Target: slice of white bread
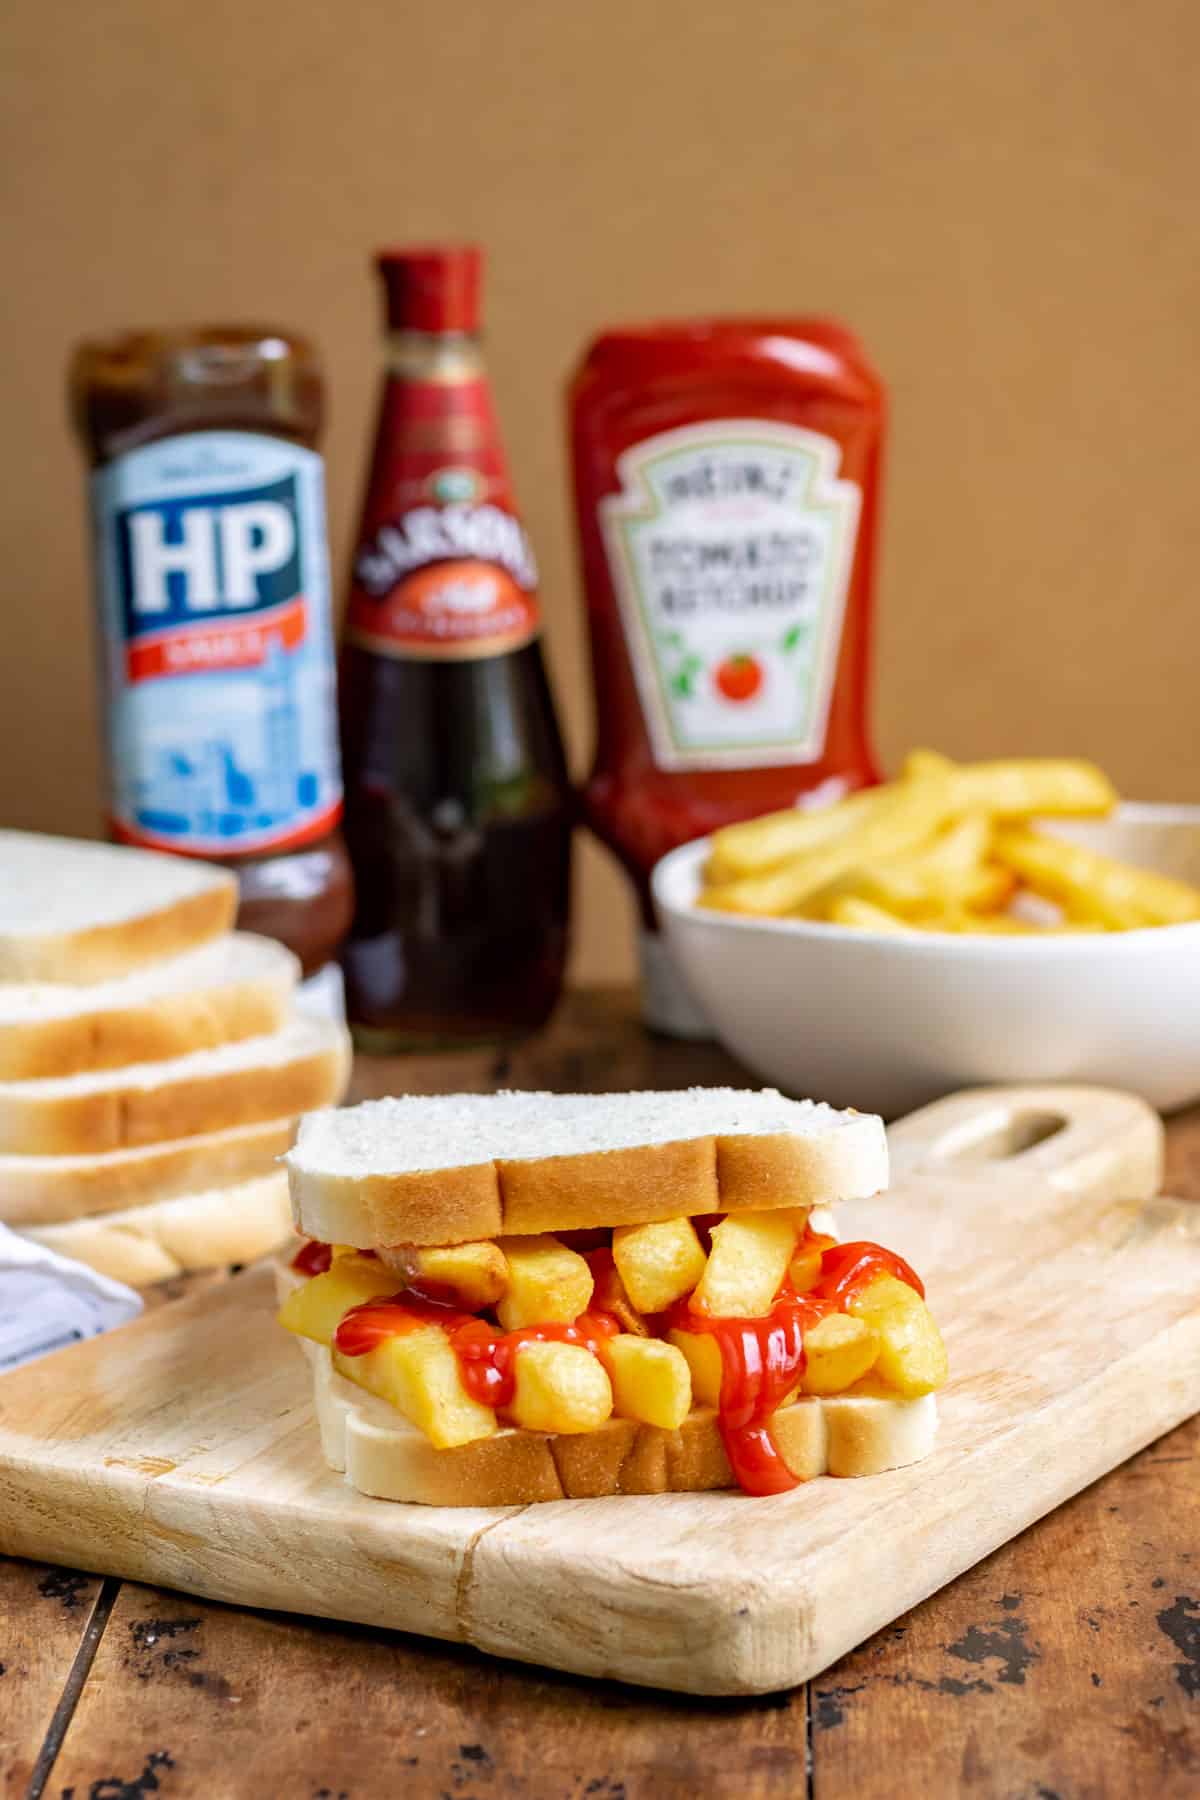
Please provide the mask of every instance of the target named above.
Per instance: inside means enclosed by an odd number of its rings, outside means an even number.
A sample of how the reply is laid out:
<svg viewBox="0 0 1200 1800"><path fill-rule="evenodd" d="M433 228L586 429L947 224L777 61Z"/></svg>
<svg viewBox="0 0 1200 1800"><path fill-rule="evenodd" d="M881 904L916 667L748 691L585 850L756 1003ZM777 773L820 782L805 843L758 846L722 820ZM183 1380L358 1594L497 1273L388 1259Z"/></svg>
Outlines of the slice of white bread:
<svg viewBox="0 0 1200 1800"><path fill-rule="evenodd" d="M337 1102L344 1092L350 1065L350 1038L342 1025L297 1013L279 1032L161 1062L45 1080L0 1084L0 1152L25 1155L65 1155L104 1152L284 1117Z"/></svg>
<svg viewBox="0 0 1200 1800"><path fill-rule="evenodd" d="M693 1410L677 1432L614 1418L594 1432L552 1436L513 1428L456 1449L438 1450L391 1405L353 1385L334 1370L326 1347L302 1342L313 1371L314 1401L326 1461L362 1493L383 1499L446 1506L489 1506L614 1495L716 1490L736 1486L722 1443L714 1410ZM804 1397L775 1413L771 1432L788 1467L799 1477L873 1475L918 1461L932 1450L937 1428L936 1396L907 1400L864 1382L854 1391L828 1398Z"/></svg>
<svg viewBox="0 0 1200 1800"><path fill-rule="evenodd" d="M24 1235L128 1285L142 1286L195 1270L251 1261L274 1250L290 1232L290 1214L285 1173L278 1170L264 1177L234 1186L193 1193L92 1219L78 1220L26 1230Z"/></svg>
<svg viewBox="0 0 1200 1800"><path fill-rule="evenodd" d="M159 958L177 955L231 929L238 902L235 875L210 864L156 852L5 829L0 832L0 981L80 983L116 979Z"/></svg>
<svg viewBox="0 0 1200 1800"><path fill-rule="evenodd" d="M0 1155L0 1222L22 1229L99 1216L141 1204L189 1194L203 1188L236 1184L271 1173L294 1141L296 1119L284 1118L97 1155L47 1156Z"/></svg>
<svg viewBox="0 0 1200 1800"><path fill-rule="evenodd" d="M0 1081L31 1080L158 1061L254 1036L269 1034L281 1028L300 975L300 962L283 946L261 936L240 933L226 936L113 981L79 986L41 982L0 984Z"/></svg>
<svg viewBox="0 0 1200 1800"><path fill-rule="evenodd" d="M307 1236L367 1248L402 1243L445 1244L479 1238L645 1222L676 1216L779 1207L808 1207L872 1195L887 1185L887 1147L880 1119L764 1091L696 1088L684 1091L578 1095L526 1092L384 1099L303 1120L287 1160L295 1225Z"/></svg>

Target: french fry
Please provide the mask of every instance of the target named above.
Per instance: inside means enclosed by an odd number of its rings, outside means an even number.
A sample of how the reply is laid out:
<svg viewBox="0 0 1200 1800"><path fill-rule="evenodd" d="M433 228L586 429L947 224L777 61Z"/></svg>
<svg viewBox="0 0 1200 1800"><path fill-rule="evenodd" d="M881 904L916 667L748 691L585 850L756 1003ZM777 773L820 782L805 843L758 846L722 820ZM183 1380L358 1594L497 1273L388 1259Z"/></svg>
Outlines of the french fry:
<svg viewBox="0 0 1200 1800"><path fill-rule="evenodd" d="M985 909L1003 905L1011 895L1016 882L1010 872L984 861L990 843L991 823L985 814L972 813L943 830L924 847L849 871L825 894L816 894L805 911L837 922L884 930L883 920L837 904L849 897L901 919L919 922L927 913L951 906Z"/></svg>
<svg viewBox="0 0 1200 1800"><path fill-rule="evenodd" d="M508 1282L508 1262L497 1244L489 1241L474 1241L442 1247L396 1246L378 1252L381 1261L399 1274L406 1286L415 1287L433 1299L445 1298L469 1311L478 1311L494 1304L505 1292Z"/></svg>
<svg viewBox="0 0 1200 1800"><path fill-rule="evenodd" d="M502 1328L509 1332L525 1326L549 1323L572 1323L588 1306L593 1290L593 1278L585 1258L550 1234L503 1238L498 1243L507 1260L508 1284L495 1309Z"/></svg>
<svg viewBox="0 0 1200 1800"><path fill-rule="evenodd" d="M387 1338L374 1349L361 1356L348 1356L334 1350L331 1357L337 1372L364 1389L390 1402L438 1448L446 1449L492 1435L497 1428L495 1412L469 1395L462 1383L457 1357L446 1332L438 1325L428 1325Z"/></svg>
<svg viewBox="0 0 1200 1800"><path fill-rule="evenodd" d="M915 935L917 928L885 908L851 893L836 898L829 904L826 915L829 922L890 935Z"/></svg>
<svg viewBox="0 0 1200 1800"><path fill-rule="evenodd" d="M1161 873L1130 867L1087 848L1042 835L1029 828L1010 827L997 833L995 855L1033 889L1059 902L1075 920L1096 922L1114 930L1189 922L1200 918L1200 890Z"/></svg>
<svg viewBox="0 0 1200 1800"><path fill-rule="evenodd" d="M694 1289L704 1273L707 1259L690 1219L681 1217L642 1225L617 1227L613 1233L612 1252L616 1268L632 1303L642 1313L661 1312Z"/></svg>
<svg viewBox="0 0 1200 1800"><path fill-rule="evenodd" d="M923 746L908 753L902 766L901 779L915 780L953 774L956 767L953 761L942 753Z"/></svg>
<svg viewBox="0 0 1200 1800"><path fill-rule="evenodd" d="M705 908L757 916L780 916L795 912L849 872L886 857L913 850L931 837L952 814L949 780L939 774L916 781L903 781L873 793L874 805L857 824L828 844L758 875L703 889L697 903Z"/></svg>
<svg viewBox="0 0 1200 1800"><path fill-rule="evenodd" d="M678 1347L661 1339L620 1334L605 1342L602 1355L612 1385L613 1409L616 1415L671 1430L678 1429L691 1408L692 1386L688 1361Z"/></svg>
<svg viewBox="0 0 1200 1800"><path fill-rule="evenodd" d="M876 865L876 873L882 881L893 879L900 883L910 881L923 890L932 886L940 892L945 886L958 887L964 881L976 875L988 852L992 829L990 818L982 812L972 812L955 821L922 847L906 854L888 858Z"/></svg>
<svg viewBox="0 0 1200 1800"><path fill-rule="evenodd" d="M916 926L919 930L967 935L1043 937L1102 932L1109 928L1096 921L1066 920L1052 925L1040 924L1008 913L988 914L976 913L960 907L950 907L923 917Z"/></svg>
<svg viewBox="0 0 1200 1800"><path fill-rule="evenodd" d="M949 779L955 812L979 811L1001 819L1024 819L1037 816L1103 816L1111 812L1119 797L1108 778L1095 764L1079 759L1037 758L1000 760L958 765L930 750L912 751L904 764L904 776L909 779Z"/></svg>
<svg viewBox="0 0 1200 1800"><path fill-rule="evenodd" d="M788 811L732 826L714 835L706 884L696 902L703 908L762 918L806 917L895 936L908 930L1014 936L1134 929L1200 919L1200 888L1038 834L1027 822L1037 817L1104 816L1118 799L1109 778L1089 761L1064 758L1007 759L960 764L930 749L916 749L906 758L901 779L812 812ZM1047 898L1057 903L1057 915L1042 922L1021 907Z"/></svg>
<svg viewBox="0 0 1200 1800"><path fill-rule="evenodd" d="M581 1345L534 1341L522 1344L514 1358L514 1394L509 1410L514 1423L529 1430L554 1433L579 1433L596 1429L612 1415L613 1397L610 1379L595 1354Z"/></svg>
<svg viewBox="0 0 1200 1800"><path fill-rule="evenodd" d="M703 1274L694 1290L692 1306L715 1317L750 1318L768 1314L794 1253L805 1215L782 1209L758 1213L748 1211L726 1216L712 1231L711 1248Z"/></svg>
<svg viewBox="0 0 1200 1800"><path fill-rule="evenodd" d="M811 810L791 808L723 828L713 835L707 872L707 880L715 885L764 871L792 857L816 850L865 821L875 806L880 789L870 789L850 796L829 806Z"/></svg>

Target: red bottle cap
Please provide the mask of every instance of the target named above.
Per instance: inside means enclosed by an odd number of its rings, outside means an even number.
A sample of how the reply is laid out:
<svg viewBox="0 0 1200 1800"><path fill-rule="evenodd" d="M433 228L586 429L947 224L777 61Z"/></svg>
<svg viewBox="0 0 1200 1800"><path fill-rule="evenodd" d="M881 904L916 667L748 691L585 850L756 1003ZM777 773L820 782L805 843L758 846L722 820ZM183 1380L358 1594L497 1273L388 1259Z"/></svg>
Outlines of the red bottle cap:
<svg viewBox="0 0 1200 1800"><path fill-rule="evenodd" d="M382 250L375 260L385 286L387 322L390 330L475 333L479 328L482 251L478 246Z"/></svg>

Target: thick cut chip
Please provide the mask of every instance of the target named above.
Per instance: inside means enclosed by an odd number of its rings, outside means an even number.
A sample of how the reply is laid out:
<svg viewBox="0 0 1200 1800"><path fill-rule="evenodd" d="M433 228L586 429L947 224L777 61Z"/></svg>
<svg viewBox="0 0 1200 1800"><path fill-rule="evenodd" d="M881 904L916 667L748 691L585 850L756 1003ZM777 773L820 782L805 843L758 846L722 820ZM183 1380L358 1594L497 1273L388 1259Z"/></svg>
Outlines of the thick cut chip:
<svg viewBox="0 0 1200 1800"><path fill-rule="evenodd" d="M401 1285L395 1272L374 1258L350 1253L335 1258L328 1271L307 1280L293 1289L284 1302L278 1314L279 1322L288 1330L322 1344L329 1345L344 1314L359 1303L396 1294Z"/></svg>
<svg viewBox="0 0 1200 1800"><path fill-rule="evenodd" d="M806 1214L784 1210L761 1213L746 1212L726 1217L712 1232L712 1246L703 1275L695 1289L693 1306L715 1317L759 1317L769 1312L790 1263Z"/></svg>
<svg viewBox="0 0 1200 1800"><path fill-rule="evenodd" d="M805 1392L816 1395L830 1395L844 1391L869 1371L875 1362L879 1347L877 1336L866 1322L856 1317L836 1312L819 1321L804 1333L805 1367L800 1387Z"/></svg>
<svg viewBox="0 0 1200 1800"><path fill-rule="evenodd" d="M820 1244L800 1243L789 1263L788 1279L793 1289L799 1294L806 1293L816 1286L822 1272L822 1248Z"/></svg>
<svg viewBox="0 0 1200 1800"><path fill-rule="evenodd" d="M678 1429L691 1408L692 1386L688 1362L678 1347L663 1340L622 1334L609 1340L604 1347L603 1356L611 1380L614 1410L617 1415L670 1430Z"/></svg>
<svg viewBox="0 0 1200 1800"><path fill-rule="evenodd" d="M585 1258L548 1233L535 1236L511 1237L498 1240L508 1264L508 1287L496 1306L498 1320L505 1331L545 1323L572 1323L588 1307L593 1291L593 1278Z"/></svg>
<svg viewBox="0 0 1200 1800"><path fill-rule="evenodd" d="M617 1319L623 1331L643 1337L651 1335L649 1326L632 1301L623 1283L610 1250L603 1248L590 1254L588 1258L594 1282L591 1310L608 1313Z"/></svg>
<svg viewBox="0 0 1200 1800"><path fill-rule="evenodd" d="M690 1369L692 1390L695 1399L698 1404L715 1408L719 1406L722 1386L723 1362L720 1347L716 1338L708 1333L670 1329L668 1341L684 1355Z"/></svg>
<svg viewBox="0 0 1200 1800"><path fill-rule="evenodd" d="M948 1372L946 1351L938 1328L924 1300L907 1284L890 1275L879 1275L849 1301L850 1312L869 1326L878 1337L878 1351L873 1373L907 1399L931 1392L943 1384Z"/></svg>
<svg viewBox="0 0 1200 1800"><path fill-rule="evenodd" d="M534 1341L521 1344L514 1358L514 1392L509 1411L516 1424L530 1430L552 1433L580 1433L596 1429L610 1417L613 1409L613 1394L609 1378L595 1354L581 1345Z"/></svg>
<svg viewBox="0 0 1200 1800"><path fill-rule="evenodd" d="M647 1224L618 1227L613 1234L612 1252L615 1264L631 1302L642 1313L660 1313L695 1288L705 1271L706 1257L690 1218L680 1217Z"/></svg>
<svg viewBox="0 0 1200 1800"><path fill-rule="evenodd" d="M359 1386L391 1403L439 1449L447 1449L492 1435L497 1427L494 1411L473 1399L463 1386L458 1361L447 1334L439 1325L423 1326L388 1338L364 1355L351 1357L334 1350L333 1363L338 1372Z"/></svg>
<svg viewBox="0 0 1200 1800"><path fill-rule="evenodd" d="M505 1292L508 1281L508 1264L503 1252L495 1242L473 1241L442 1247L404 1245L392 1247L379 1253L382 1260L401 1275L406 1285L415 1287L432 1298L445 1299L470 1311L478 1311L495 1304Z"/></svg>

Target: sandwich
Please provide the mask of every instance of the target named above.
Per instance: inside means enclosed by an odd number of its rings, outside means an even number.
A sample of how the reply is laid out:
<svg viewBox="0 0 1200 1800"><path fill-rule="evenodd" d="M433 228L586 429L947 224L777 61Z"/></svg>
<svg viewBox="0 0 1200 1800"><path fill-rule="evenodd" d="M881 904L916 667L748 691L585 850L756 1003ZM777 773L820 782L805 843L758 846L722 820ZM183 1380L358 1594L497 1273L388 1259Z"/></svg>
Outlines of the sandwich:
<svg viewBox="0 0 1200 1800"><path fill-rule="evenodd" d="M866 1475L916 1461L931 1449L947 1356L916 1271L878 1243L839 1241L833 1207L887 1187L887 1142L879 1119L760 1091L694 1089L683 1092L561 1096L531 1092L387 1099L306 1116L286 1161L293 1220L303 1241L280 1264L281 1324L299 1338L311 1365L324 1457L366 1495L439 1505L496 1505L588 1496L736 1488L755 1495L779 1494L818 1474Z"/></svg>

